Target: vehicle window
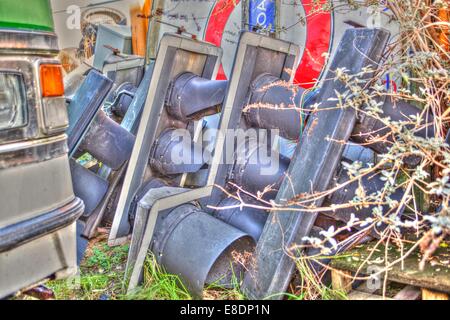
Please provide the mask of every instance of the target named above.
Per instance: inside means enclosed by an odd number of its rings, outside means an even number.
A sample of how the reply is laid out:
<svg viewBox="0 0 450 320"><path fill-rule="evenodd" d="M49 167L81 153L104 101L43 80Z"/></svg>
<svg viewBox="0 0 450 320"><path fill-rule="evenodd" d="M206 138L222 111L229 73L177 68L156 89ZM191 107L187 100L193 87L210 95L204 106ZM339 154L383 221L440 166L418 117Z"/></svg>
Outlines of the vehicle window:
<svg viewBox="0 0 450 320"><path fill-rule="evenodd" d="M16 128L26 125L27 121L27 108L25 88L23 78L20 74L4 72L0 72L0 130L4 130Z"/></svg>

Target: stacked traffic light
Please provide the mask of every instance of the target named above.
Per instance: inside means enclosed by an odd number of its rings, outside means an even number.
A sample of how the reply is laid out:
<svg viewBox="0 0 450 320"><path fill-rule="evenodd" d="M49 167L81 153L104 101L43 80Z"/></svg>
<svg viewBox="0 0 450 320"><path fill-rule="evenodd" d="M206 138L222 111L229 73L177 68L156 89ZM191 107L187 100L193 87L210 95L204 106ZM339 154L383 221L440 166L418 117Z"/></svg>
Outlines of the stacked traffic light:
<svg viewBox="0 0 450 320"><path fill-rule="evenodd" d="M220 65L222 52L220 48L182 36L166 34L161 41L150 84L146 103L137 133L136 140L119 200L109 240L110 245L118 244L128 235L132 225L133 231L127 268L130 291L137 283L148 248L153 251L156 258L168 271L179 275L187 287L196 295L201 295L204 282L213 283L221 278L229 283L233 274L239 274L240 265L236 263L231 266L233 252L252 251L255 244L251 237L204 212L196 200L210 196L212 189L217 165L221 156L220 148L214 148L211 155L202 146L198 137L202 129L202 118L220 112L221 122L219 132L226 130L232 110L224 110L222 106L229 82L212 80L216 77ZM192 174L206 171L205 178L193 183Z"/></svg>
<svg viewBox="0 0 450 320"><path fill-rule="evenodd" d="M152 71L149 67L138 88L128 82L120 83L115 83L109 78L95 70L90 69L68 105L70 127L68 131L69 153L71 157L71 168L73 179L74 193L84 201L86 206L85 213L78 223L79 235L79 259L82 257L87 238L93 237L99 224L100 224L113 196L126 169L126 164L130 156L134 143L133 129L139 117L144 102L136 95L146 91ZM90 168L83 166L81 156L87 154L99 164ZM117 72L109 73L114 78ZM118 121L112 120L116 117Z"/></svg>
<svg viewBox="0 0 450 320"><path fill-rule="evenodd" d="M154 66L154 74L158 75L151 79L148 93L140 124L137 131L136 142L124 181L124 185L120 196L109 240L111 244L118 241L129 234L131 227L129 219L130 208L136 200L136 194L150 182L156 178L164 180L170 185L181 186L189 173L193 173L205 166L208 156L203 154L203 149L195 137L200 127L201 122L197 121L207 114L220 112L218 105L222 103L227 85L226 81L215 81L211 80L217 71L221 55L221 50L213 46L178 35L167 35L161 41L158 53L158 58ZM196 100L191 99L189 94L201 93ZM193 104L200 101L201 105Z"/></svg>
<svg viewBox="0 0 450 320"><path fill-rule="evenodd" d="M255 263L245 277L243 290L252 298L262 298L285 291L291 280L295 267L295 260L281 248L292 248L304 244L303 239L309 235L320 212L309 212L305 207L317 207L347 203L353 199L359 184L355 182L325 198L316 196L302 202L302 206L296 204L295 197L307 197L313 193L319 193L340 184L348 181L348 176L339 163L350 155L343 154L345 145L350 139L356 142L362 142L376 152L385 152L388 148L389 142L396 138L394 133L384 126L382 122L350 107L340 109L338 101L355 98L348 90L346 82L336 79L335 71L340 69L357 78L358 83L362 86L371 78L371 72L361 72L376 69L382 58L389 35L385 30L360 28L347 30L338 48L324 82L315 98L319 104L315 111L308 114L305 107L306 124L286 175L276 197L276 203L285 206L283 211L273 210L260 237L255 254ZM383 106L384 113L395 121L408 120L408 116L419 114L418 109L404 102L394 104L388 100ZM371 214L373 206L360 209L355 208L339 209L326 214L337 220L348 222L352 213L363 219ZM373 193L382 189L384 184L379 173L359 181L367 192ZM261 124L265 127L277 127L276 110L266 109L263 114L264 121L250 114L252 122ZM300 124L285 125L285 137L295 137ZM425 129L414 133L420 136L428 136L433 134L433 130L427 125L431 119L423 119ZM403 195L401 190L392 195L393 200L400 200ZM385 139L382 143L372 137L378 134L383 135ZM298 118L292 109L290 119ZM292 95L291 100L298 101L296 96ZM349 160L362 160L357 157ZM266 96L259 101L265 102Z"/></svg>
<svg viewBox="0 0 450 320"><path fill-rule="evenodd" d="M159 87L162 97L149 97L147 104L149 108L144 114L140 130L142 136L156 137L157 124L148 125L146 114L155 114L170 117L171 121L152 120L162 123L159 137L150 139L144 144L135 144L136 163L150 164L146 178L149 182L140 184L131 195L139 204L128 206L136 212L118 211L115 216L124 223L129 215L134 216L134 227L127 270L130 274L129 289L134 288L138 282L143 262L149 248L154 252L158 261L170 272L178 274L187 287L195 294L201 294L204 284L221 278L229 281L230 273L240 276L240 269L232 252L245 256L245 252L251 252L268 215L264 210L246 210L243 215L219 211L215 214L220 221L205 212L213 213L210 206L224 205L229 200L215 185L226 186L229 181L247 181L248 176L252 180L248 182L258 190L269 184L280 182L289 162L274 151L270 156L285 163L262 179L258 179L259 174L251 175L251 171L265 166L258 161L258 153L270 147L267 139L258 140L247 136L235 146L236 132L251 128L241 115L247 103L248 89L261 74L271 74L286 81L292 78L286 70L294 66L299 49L289 43L250 33L244 33L241 37L233 74L229 83L209 80L178 70L172 81L165 79L170 72L161 73L161 78L153 80L151 87ZM174 143L167 132L171 128L166 124L184 122L194 115L209 115L219 111L221 118L211 158L204 176L204 166L188 166L184 168L171 162L167 149L191 151L191 144ZM155 67L159 63L168 69L178 67L170 55L162 42ZM143 180L143 168L136 177L136 169L129 171L132 180ZM184 171L191 173L188 179L167 179L179 175ZM113 230L113 241L117 240L117 233L122 236L119 222ZM180 188L182 181L184 187L193 187L191 181L196 181L194 190ZM202 42L195 42L197 51ZM232 143L233 148L229 149L227 143ZM193 204L196 199L201 207ZM161 81L166 87L159 86ZM232 153L227 155L225 149Z"/></svg>
<svg viewBox="0 0 450 320"><path fill-rule="evenodd" d="M260 169L265 166L257 161L260 150L271 149L267 139L258 140L250 137L234 145L236 131L244 131L251 127L242 116L243 109L248 103L248 88L262 74L271 74L288 82L292 76L285 70L294 67L299 48L286 42L250 33L244 33L241 37L233 74L229 83L202 79L188 73L179 73L172 82L164 81L169 88L160 87L166 100L149 97L147 114L165 114L164 110L178 121L187 119L191 114L209 115L220 110L219 129L215 136L215 143L205 179L201 166L193 168L189 179L184 179L184 189L179 186L180 179L166 179L172 174L181 173L166 155L172 141L165 137L167 126L160 130L161 134L158 139L151 139L148 145L135 146L136 155L141 152L136 161L150 166L149 182L141 184L134 195L137 205L129 205L135 213L129 212L134 219L134 227L127 269L130 291L137 285L144 260L150 247L157 259L168 271L179 275L186 286L195 294L201 294L204 284L221 278L229 281L230 272L239 278L240 269L232 252L243 257L253 249L253 244L258 238L267 217L265 210L248 210L242 215L219 210L214 214L220 221L205 212L214 213L210 206L224 205L233 200L228 198L218 189L214 189L214 184L224 186L230 181L237 181L237 174L246 183L249 175L256 190L281 181L289 161L273 151L271 157L286 163L263 179L257 180L259 175L248 174L253 168ZM144 111L141 136L149 128ZM157 61L163 61L166 50L160 48ZM187 189L192 181L205 183L195 185L198 189ZM231 156L224 153L232 142ZM175 60L168 56L162 66ZM190 151L189 143L178 148ZM156 87L161 80L154 79L151 86ZM163 80L167 76L168 72L160 74ZM122 214L122 222L129 215ZM224 101L221 108L214 107ZM170 142L160 144L163 139ZM121 212L117 212L116 217L120 217ZM164 152L157 152L160 147ZM197 41L196 46L203 45Z"/></svg>
<svg viewBox="0 0 450 320"><path fill-rule="evenodd" d="M372 130L382 128L380 122L358 115L356 110L336 108L336 92L346 92L345 84L327 81L314 98L328 111L309 114L305 91L290 84L292 79L290 72L296 64L299 48L289 43L251 33L244 33L241 37L230 83L212 81L213 73L205 75L204 70L217 69L202 65L203 75L179 66L176 54L192 56L199 50L211 54L211 50L199 49L205 44L182 38L167 39L162 44L155 67L161 77L152 80L146 107L138 134L138 141L131 157L133 165L124 181L126 193L121 196L110 243L115 244L130 231L129 216L133 217L134 228L127 271L130 275L130 290L136 286L148 248L156 254L157 260L171 272L178 274L186 285L196 294L200 293L205 282L211 281L210 274L225 276L227 269L222 267L230 258L227 247L242 253L252 249L251 238L259 243L256 253L256 262L267 274L251 272L246 278L246 288L251 296L274 293L263 286L270 285L284 293L293 269L290 258L283 255L284 239L291 244L310 234L317 214L304 215L298 207L287 215L273 210L270 215L281 216L282 230L273 224L266 211L258 208L258 204L268 205L272 199L281 204L299 194L325 190L332 185L334 178L339 184L348 179L343 169L339 167L341 160L368 162L366 150L354 155L335 142L362 139L370 145L369 137ZM354 75L381 60L388 37L385 31L356 29L347 32L336 55L328 78L333 79L334 69L345 67ZM174 163L171 155L185 152L191 155L197 154L194 141L173 139L173 129L183 129L198 133L202 127L189 121L220 112L221 119L210 162ZM277 152L272 133L263 129L277 129L280 136L298 144L295 156L291 160ZM336 192L322 202L343 203L352 198L352 192L357 186L350 184L348 190ZM401 120L416 110L401 102L398 112L391 112L391 118ZM362 183L368 192L377 191L382 187L380 177L376 176ZM257 201L253 207L241 209L242 191L258 195L244 200ZM338 210L332 216L335 220L348 221L351 210ZM262 154L278 164L275 170L268 170ZM249 134L240 142L236 132L257 131L256 136ZM252 276L260 277L262 286L253 287ZM372 208L361 209L360 215L369 215ZM384 146L374 143L373 150L380 152ZM201 239L217 245L203 247ZM219 237L214 231L218 225L223 231ZM230 142L234 143L230 151L226 144ZM211 217L206 212L214 215L225 223ZM197 58L189 57L194 66ZM232 131L231 139L227 134L227 129ZM264 192L269 184L272 191ZM401 192L393 196L398 198L402 196ZM199 253L204 259L195 258ZM306 130L301 129L306 121Z"/></svg>

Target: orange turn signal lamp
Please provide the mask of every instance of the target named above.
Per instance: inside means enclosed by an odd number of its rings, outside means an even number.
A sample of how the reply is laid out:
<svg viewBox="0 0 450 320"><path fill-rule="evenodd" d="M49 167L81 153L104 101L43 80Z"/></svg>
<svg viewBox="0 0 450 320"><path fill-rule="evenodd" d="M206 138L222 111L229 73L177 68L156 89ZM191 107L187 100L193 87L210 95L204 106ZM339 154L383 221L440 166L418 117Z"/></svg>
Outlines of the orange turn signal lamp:
<svg viewBox="0 0 450 320"><path fill-rule="evenodd" d="M64 88L63 79L62 66L58 64L41 64L40 67L40 77L42 93L42 97L58 97L64 95Z"/></svg>

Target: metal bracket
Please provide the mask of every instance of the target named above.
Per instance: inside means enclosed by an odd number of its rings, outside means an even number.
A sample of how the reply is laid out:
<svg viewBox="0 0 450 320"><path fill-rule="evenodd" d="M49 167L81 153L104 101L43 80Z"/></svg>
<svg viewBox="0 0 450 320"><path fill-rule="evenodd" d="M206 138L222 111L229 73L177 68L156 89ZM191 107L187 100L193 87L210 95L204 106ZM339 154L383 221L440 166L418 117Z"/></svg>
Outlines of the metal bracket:
<svg viewBox="0 0 450 320"><path fill-rule="evenodd" d="M131 292L137 285L140 279L141 273L147 252L153 237L155 227L159 212L172 207L174 198L182 196L182 201L184 201L184 195L187 191L187 189L170 187L162 187L160 188L152 189L145 197L148 204L151 209L146 211L142 208L138 208L135 219L134 230L132 237L127 263L125 275L129 276L128 283L128 292Z"/></svg>

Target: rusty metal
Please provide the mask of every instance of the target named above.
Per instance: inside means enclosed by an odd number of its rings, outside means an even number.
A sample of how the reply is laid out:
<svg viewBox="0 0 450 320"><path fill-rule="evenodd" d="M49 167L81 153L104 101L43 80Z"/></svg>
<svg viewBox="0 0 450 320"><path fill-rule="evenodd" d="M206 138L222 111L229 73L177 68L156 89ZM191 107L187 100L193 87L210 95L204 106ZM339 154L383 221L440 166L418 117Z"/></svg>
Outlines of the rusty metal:
<svg viewBox="0 0 450 320"><path fill-rule="evenodd" d="M23 293L25 295L30 296L39 300L51 300L55 299L55 294L53 290L41 285L38 286L28 290Z"/></svg>

